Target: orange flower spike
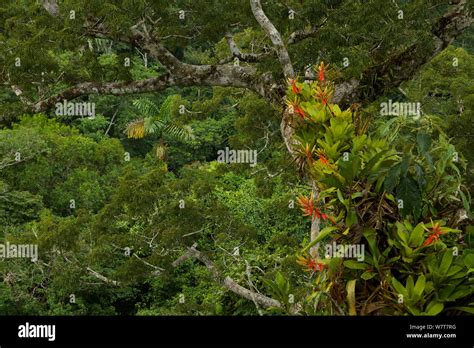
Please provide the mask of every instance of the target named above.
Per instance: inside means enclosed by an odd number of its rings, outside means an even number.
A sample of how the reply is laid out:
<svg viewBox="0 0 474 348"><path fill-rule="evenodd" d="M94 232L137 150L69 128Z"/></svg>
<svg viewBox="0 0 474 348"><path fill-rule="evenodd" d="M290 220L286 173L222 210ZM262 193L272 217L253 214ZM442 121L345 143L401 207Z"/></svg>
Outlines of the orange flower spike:
<svg viewBox="0 0 474 348"><path fill-rule="evenodd" d="M298 97L295 96L294 100L292 101L288 100L287 99L286 104L290 110L290 114L294 114L295 113L299 115L300 117L304 119L306 116L305 112L304 111L300 106Z"/></svg>
<svg viewBox="0 0 474 348"><path fill-rule="evenodd" d="M298 198L296 202L300 205L302 212L303 210L303 216L311 216L313 220L317 219L328 220L332 223L335 224L335 222L333 218L329 216L322 212L318 208L314 206L313 196L311 194L310 198L305 197L303 196Z"/></svg>
<svg viewBox="0 0 474 348"><path fill-rule="evenodd" d="M324 62L321 62L318 68L318 80L320 81L324 81L325 79L325 72L326 66L325 68Z"/></svg>
<svg viewBox="0 0 474 348"><path fill-rule="evenodd" d="M299 105L295 105L294 108L294 112L298 114L300 117L304 119L306 116L305 112L303 111Z"/></svg>
<svg viewBox="0 0 474 348"><path fill-rule="evenodd" d="M325 155L323 151L320 149L318 149L317 151L317 155L318 153L320 163L326 166L331 166L331 165L328 159Z"/></svg>
<svg viewBox="0 0 474 348"><path fill-rule="evenodd" d="M297 88L296 81L297 80L293 80L292 83L292 89L293 93L297 94L301 93L302 89L298 87Z"/></svg>
<svg viewBox="0 0 474 348"><path fill-rule="evenodd" d="M308 268L308 270L312 270L314 272L318 271L322 271L324 268L324 264L317 262L317 260L315 259L310 259L310 260L307 266Z"/></svg>
<svg viewBox="0 0 474 348"><path fill-rule="evenodd" d="M327 88L325 88L323 89L318 86L317 85L315 92L315 97L320 100L322 104L327 106L332 97L332 91Z"/></svg>
<svg viewBox="0 0 474 348"><path fill-rule="evenodd" d="M301 256L297 258L296 262L305 268L306 271L311 271L315 272L317 271L321 271L325 268L323 263L316 262L318 261L309 257L303 257Z"/></svg>
<svg viewBox="0 0 474 348"><path fill-rule="evenodd" d="M336 222L333 217L329 216L327 218L332 224L337 226L339 227L337 223Z"/></svg>
<svg viewBox="0 0 474 348"><path fill-rule="evenodd" d="M328 159L324 156L320 156L319 160L322 164L326 166L330 166L330 163Z"/></svg>
<svg viewBox="0 0 474 348"><path fill-rule="evenodd" d="M297 82L296 79L289 79L289 83L291 84L292 88L292 92L296 94L297 94L301 93L302 89L297 86Z"/></svg>
<svg viewBox="0 0 474 348"><path fill-rule="evenodd" d="M442 234L442 231L440 225L439 227L439 223L436 223L432 228L433 234L440 235Z"/></svg>
<svg viewBox="0 0 474 348"><path fill-rule="evenodd" d="M309 199L307 197L301 196L302 197L298 197L297 202L300 205L301 209L304 213L303 215L307 217L310 212L312 213L313 202L312 197L311 195Z"/></svg>
<svg viewBox="0 0 474 348"><path fill-rule="evenodd" d="M439 223L436 223L432 228L432 233L430 234L422 245L424 247L432 244L440 239L440 235L443 234L443 233L440 226L439 227Z"/></svg>
<svg viewBox="0 0 474 348"><path fill-rule="evenodd" d="M317 263L317 270L322 271L324 268L325 267L323 263Z"/></svg>
<svg viewBox="0 0 474 348"><path fill-rule="evenodd" d="M307 264L307 268L310 270L314 269L317 265L317 264L316 260L312 259L309 259L309 262Z"/></svg>
<svg viewBox="0 0 474 348"><path fill-rule="evenodd" d="M301 256L298 256L296 262L297 263L300 265L305 266L307 266L308 261L305 257Z"/></svg>
<svg viewBox="0 0 474 348"><path fill-rule="evenodd" d="M315 207L314 206L313 198L312 194L308 200L308 198L303 196L298 198L298 203L301 207L301 209L303 212L303 216L310 216L314 219L317 217L319 217L319 213Z"/></svg>

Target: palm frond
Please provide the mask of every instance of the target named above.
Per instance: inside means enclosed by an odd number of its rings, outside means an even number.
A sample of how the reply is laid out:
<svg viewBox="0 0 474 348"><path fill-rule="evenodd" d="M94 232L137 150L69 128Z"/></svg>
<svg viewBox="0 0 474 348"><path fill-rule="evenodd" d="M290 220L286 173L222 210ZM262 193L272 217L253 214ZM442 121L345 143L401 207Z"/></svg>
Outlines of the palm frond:
<svg viewBox="0 0 474 348"><path fill-rule="evenodd" d="M164 125L163 132L179 140L183 140L186 141L194 139L194 136L191 127L186 125L184 126L172 123L165 123Z"/></svg>
<svg viewBox="0 0 474 348"><path fill-rule="evenodd" d="M176 96L171 96L174 98L167 98L165 104L159 110L156 104L148 98L141 98L133 100L133 105L137 108L143 118L132 122L128 124L126 131L129 138L140 139L149 134L166 134L176 139L186 141L194 138L191 127L187 125L181 125L174 123L171 119L170 108L172 103Z"/></svg>
<svg viewBox="0 0 474 348"><path fill-rule="evenodd" d="M164 122L166 122L172 119L174 115L176 115L179 105L183 103L182 97L180 95L174 94L169 96L162 103L159 111L160 117Z"/></svg>
<svg viewBox="0 0 474 348"><path fill-rule="evenodd" d="M159 114L159 109L155 103L149 99L147 98L141 98L137 99L134 99L132 103L137 109L143 117L151 117L155 116Z"/></svg>

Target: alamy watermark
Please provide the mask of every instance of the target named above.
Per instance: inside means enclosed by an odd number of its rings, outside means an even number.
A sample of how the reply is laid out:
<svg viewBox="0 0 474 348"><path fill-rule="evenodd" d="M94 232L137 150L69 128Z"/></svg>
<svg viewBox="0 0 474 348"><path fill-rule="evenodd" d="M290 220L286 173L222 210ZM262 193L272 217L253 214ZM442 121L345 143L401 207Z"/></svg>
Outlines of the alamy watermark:
<svg viewBox="0 0 474 348"><path fill-rule="evenodd" d="M364 261L365 257L365 246L362 244L352 244L346 245L336 244L335 242L325 245L325 258L355 258L359 261Z"/></svg>
<svg viewBox="0 0 474 348"><path fill-rule="evenodd" d="M421 102L393 102L390 98L387 102L382 102L380 105L380 112L382 116L414 116L419 117L421 114Z"/></svg>
<svg viewBox="0 0 474 348"><path fill-rule="evenodd" d="M69 102L65 99L63 102L59 102L55 104L55 109L56 107L55 114L58 116L88 116L94 119L95 115L95 103L91 102Z"/></svg>
<svg viewBox="0 0 474 348"><path fill-rule="evenodd" d="M218 156L217 161L221 163L248 163L253 168L257 163L257 150L232 150L227 147L226 146L225 150L218 150Z"/></svg>
<svg viewBox="0 0 474 348"><path fill-rule="evenodd" d="M15 258L30 258L35 263L38 259L38 244L12 244L7 242L4 244L0 244L0 259Z"/></svg>
<svg viewBox="0 0 474 348"><path fill-rule="evenodd" d="M54 324L46 325L31 324L27 321L25 324L18 327L18 338L46 338L50 341L55 341L56 334L56 328Z"/></svg>

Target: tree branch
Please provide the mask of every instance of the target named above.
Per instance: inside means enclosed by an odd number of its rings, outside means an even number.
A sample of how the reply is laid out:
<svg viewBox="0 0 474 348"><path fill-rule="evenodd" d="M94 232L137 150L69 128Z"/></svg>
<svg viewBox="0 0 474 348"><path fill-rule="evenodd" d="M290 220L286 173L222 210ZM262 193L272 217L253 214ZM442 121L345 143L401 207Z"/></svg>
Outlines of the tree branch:
<svg viewBox="0 0 474 348"><path fill-rule="evenodd" d="M319 28L320 28L327 22L327 18L325 18L321 24L314 26L310 27L312 28L308 30L299 30L292 33L290 35L287 42L287 45L293 44L301 41L307 38L315 36L318 32Z"/></svg>
<svg viewBox="0 0 474 348"><path fill-rule="evenodd" d="M196 243L186 251L186 253L172 263L172 267L177 267L190 258L194 258L202 262L209 270L216 281L234 293L251 301L254 301L263 307L267 308L274 307L281 308L282 306L280 302L259 293L254 292L241 286L230 277L227 276L222 282L219 273L212 261L206 256L196 249Z"/></svg>
<svg viewBox="0 0 474 348"><path fill-rule="evenodd" d="M119 286L120 284L120 282L113 280L110 279L106 277L95 271L89 267L87 267L87 271L93 276L102 281L106 283L111 284L115 286Z"/></svg>
<svg viewBox="0 0 474 348"><path fill-rule="evenodd" d="M274 50L270 50L266 52L260 53L244 53L240 51L233 38L231 34L227 34L225 37L231 51L232 56L225 59L219 62L219 64L223 64L231 62L236 58L240 60L245 62L250 63L258 62L265 58L274 53Z"/></svg>
<svg viewBox="0 0 474 348"><path fill-rule="evenodd" d="M69 88L56 95L40 101L32 105L31 109L35 112L39 112L49 110L57 103L63 100L71 100L83 95L98 94L118 95L135 94L160 91L172 86L215 86L245 88L252 90L271 101L274 97L273 92L274 86L271 79L268 75L258 76L255 69L248 67L244 67L229 65L191 65L183 63L177 63L174 65L173 74L167 74L157 77L137 81L123 82L85 82Z"/></svg>
<svg viewBox="0 0 474 348"><path fill-rule="evenodd" d="M472 13L467 9L467 0L456 0L451 8L440 18L432 25L430 42L420 41L413 44L401 52L376 65L369 68L364 71L360 80L353 79L349 81L345 81L337 85L334 97L334 102L347 106L352 103L365 102L370 102L385 94L391 89L398 87L401 83L410 79L428 62L436 55L446 48L458 36L468 27L473 23Z"/></svg>
<svg viewBox="0 0 474 348"><path fill-rule="evenodd" d="M45 111L65 99L70 100L83 95L95 94L124 95L160 91L172 86L215 86L245 88L252 90L270 101L274 101L275 95L274 90L280 86L275 85L270 74L259 75L254 67L242 67L231 64L213 65L195 65L184 63L177 58L167 49L149 32L143 19L131 28L132 35L128 37L122 35L118 40L141 47L149 52L151 57L157 60L168 70L168 74L153 78L138 81L120 82L85 82L69 88L58 94L28 106L35 112ZM100 21L93 23L89 21L85 26L87 33L95 36L114 38Z"/></svg>
<svg viewBox="0 0 474 348"><path fill-rule="evenodd" d="M176 81L168 75L161 76L138 81L124 82L107 82L103 83L97 82L85 82L69 88L56 95L40 101L34 104L32 108L34 112L38 112L45 111L53 107L57 103L63 100L71 100L83 95L96 94L125 95L125 94L142 93L161 90L176 84Z"/></svg>
<svg viewBox="0 0 474 348"><path fill-rule="evenodd" d="M276 50L279 61L282 66L285 78L294 78L295 76L294 70L287 50L279 32L265 14L263 10L261 5L260 0L250 0L251 8L255 18L272 42Z"/></svg>

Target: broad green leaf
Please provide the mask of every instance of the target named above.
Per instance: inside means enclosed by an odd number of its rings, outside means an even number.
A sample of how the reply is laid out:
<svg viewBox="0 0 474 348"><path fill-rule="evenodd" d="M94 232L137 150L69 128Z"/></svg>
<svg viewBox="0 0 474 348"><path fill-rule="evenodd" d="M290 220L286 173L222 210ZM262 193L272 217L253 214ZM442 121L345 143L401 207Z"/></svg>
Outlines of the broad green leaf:
<svg viewBox="0 0 474 348"><path fill-rule="evenodd" d="M327 236L333 231L338 229L337 227L333 226L327 226L320 231L318 236L306 246L303 250L304 252L318 243Z"/></svg>
<svg viewBox="0 0 474 348"><path fill-rule="evenodd" d="M407 300L408 298L408 293L404 286L394 277L392 277L391 282L391 283L393 287L398 293L399 294L403 295Z"/></svg>
<svg viewBox="0 0 474 348"><path fill-rule="evenodd" d="M458 265L452 265L449 269L446 275L448 277L450 277L454 275L463 270L463 267Z"/></svg>
<svg viewBox="0 0 474 348"><path fill-rule="evenodd" d="M423 226L424 226L422 222L420 222L412 231L408 242L409 246L416 247L418 247L422 244L423 240L424 230Z"/></svg>
<svg viewBox="0 0 474 348"><path fill-rule="evenodd" d="M357 223L358 219L357 220L357 215L355 211L351 209L347 214L345 222L346 224L346 226L350 227Z"/></svg>
<svg viewBox="0 0 474 348"><path fill-rule="evenodd" d="M466 297L474 293L474 287L466 286L464 286L457 289L448 297L448 300L452 301L456 300L460 298Z"/></svg>
<svg viewBox="0 0 474 348"><path fill-rule="evenodd" d="M405 243L405 246L408 242L408 231L407 231L405 226L399 222L397 220L396 225L398 238Z"/></svg>
<svg viewBox="0 0 474 348"><path fill-rule="evenodd" d="M403 201L403 205L402 212L403 216L411 215L418 216L420 212L421 206L421 194L417 184L415 180L409 175L405 177L402 177L399 184L396 189L397 199L401 199Z"/></svg>
<svg viewBox="0 0 474 348"><path fill-rule="evenodd" d="M373 278L377 275L377 273L368 271L364 272L361 276L361 278L365 280L369 280Z"/></svg>
<svg viewBox="0 0 474 348"><path fill-rule="evenodd" d="M371 158L367 164L365 166L360 175L361 177L366 175L369 173L379 160L380 160L391 150L384 150L379 152L375 155L375 156ZM387 156L390 157L391 155Z"/></svg>
<svg viewBox="0 0 474 348"><path fill-rule="evenodd" d="M414 293L413 294L414 286L414 281L412 275L408 276L406 283L406 287L408 294L409 298L412 298Z"/></svg>
<svg viewBox="0 0 474 348"><path fill-rule="evenodd" d="M446 275L448 270L451 265L453 258L453 254L451 250L447 250L445 251L440 264L439 271L442 275Z"/></svg>
<svg viewBox="0 0 474 348"><path fill-rule="evenodd" d="M353 278L353 280L348 281L346 286L347 294L347 299L349 311L349 315L357 315L355 306L356 302L355 295L355 285L357 280Z"/></svg>
<svg viewBox="0 0 474 348"><path fill-rule="evenodd" d="M384 187L385 191L389 192L393 192L393 191L398 184L399 183L400 173L400 164L399 164L392 166L388 172L384 182Z"/></svg>
<svg viewBox="0 0 474 348"><path fill-rule="evenodd" d="M465 307L454 307L451 309L455 309L459 310L472 314L474 314L474 307L469 307L463 306Z"/></svg>
<svg viewBox="0 0 474 348"><path fill-rule="evenodd" d="M426 314L432 316L439 314L444 308L444 304L440 302L432 301L428 304L428 305L426 309Z"/></svg>
<svg viewBox="0 0 474 348"><path fill-rule="evenodd" d="M413 294L416 299L416 300L420 299L425 288L426 280L424 275L422 275L418 277L418 278L415 285Z"/></svg>
<svg viewBox="0 0 474 348"><path fill-rule="evenodd" d="M358 269L363 270L368 268L369 267L367 264L353 260L347 260L343 262L344 266L351 269Z"/></svg>
<svg viewBox="0 0 474 348"><path fill-rule="evenodd" d="M469 253L464 256L463 261L466 267L470 268L474 268L474 253Z"/></svg>
<svg viewBox="0 0 474 348"><path fill-rule="evenodd" d="M349 209L349 206L347 200L345 199L344 198L341 191L338 188L337 192L337 196L339 200L346 208L347 209Z"/></svg>
<svg viewBox="0 0 474 348"><path fill-rule="evenodd" d="M419 132L417 135L417 144L418 150L420 154L424 154L428 151L431 144L431 139L429 135L427 133L423 132Z"/></svg>

